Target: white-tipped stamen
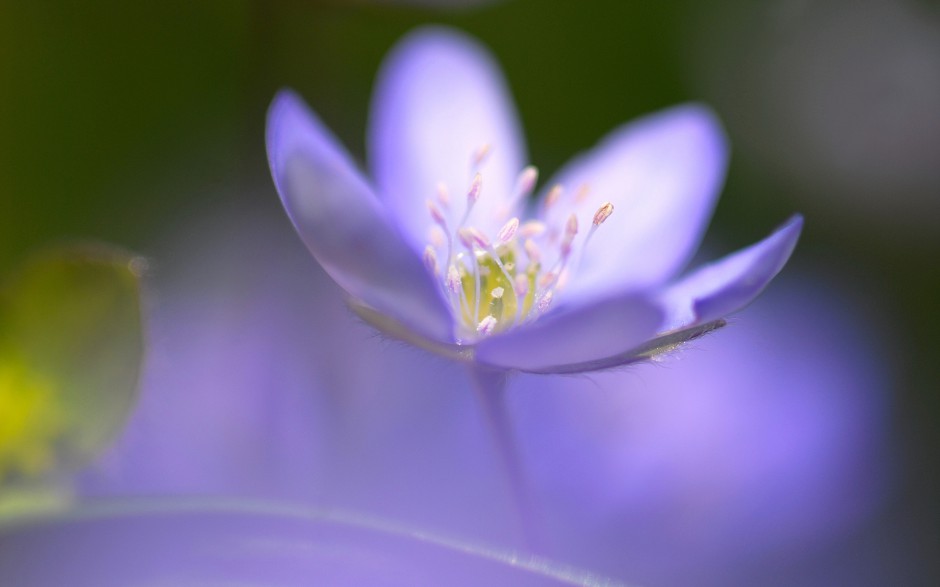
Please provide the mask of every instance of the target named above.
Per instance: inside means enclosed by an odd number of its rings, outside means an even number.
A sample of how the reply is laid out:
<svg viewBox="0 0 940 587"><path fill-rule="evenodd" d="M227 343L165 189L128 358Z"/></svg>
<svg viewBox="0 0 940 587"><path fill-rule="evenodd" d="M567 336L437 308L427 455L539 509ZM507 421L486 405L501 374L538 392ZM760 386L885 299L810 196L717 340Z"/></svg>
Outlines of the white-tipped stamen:
<svg viewBox="0 0 940 587"><path fill-rule="evenodd" d="M469 300L467 298L465 290L462 285L462 278L459 271L455 265L451 265L453 273L448 272L448 279L450 282L450 286L457 291L458 303L458 311L462 313L462 312L466 311L468 314L472 312ZM458 255L459 260L463 255Z"/></svg>
<svg viewBox="0 0 940 587"><path fill-rule="evenodd" d="M518 209L520 202L528 198L531 194L538 179L538 170L533 166L527 166L518 176L514 190L510 198L497 209L495 217L498 220L502 220L509 216L514 210Z"/></svg>
<svg viewBox="0 0 940 587"><path fill-rule="evenodd" d="M517 180L513 197L513 202L526 198L531 194L538 180L538 170L533 166L527 166L520 174Z"/></svg>
<svg viewBox="0 0 940 587"><path fill-rule="evenodd" d="M497 251L492 246L486 245L485 249L497 266L512 289L513 296L517 296L514 285L513 279L506 265L502 261Z"/></svg>
<svg viewBox="0 0 940 587"><path fill-rule="evenodd" d="M467 205L463 216L458 226L458 229L463 227L466 223L477 201L479 200L482 188L482 176L478 172L473 179L467 194Z"/></svg>
<svg viewBox="0 0 940 587"><path fill-rule="evenodd" d="M551 303L553 298L553 293L550 289L542 295L539 299L537 303L537 310L538 314L542 314L547 310Z"/></svg>
<svg viewBox="0 0 940 587"><path fill-rule="evenodd" d="M446 279L446 286L449 291L454 294L458 294L461 290L461 280L459 272L455 264L451 264L448 269Z"/></svg>
<svg viewBox="0 0 940 587"><path fill-rule="evenodd" d="M471 206L476 203L479 199L482 187L482 175L478 172L474 177L467 195L469 206Z"/></svg>
<svg viewBox="0 0 940 587"><path fill-rule="evenodd" d="M566 222L565 229L565 233L566 237L572 237L577 234L578 230L578 222L576 214L571 214Z"/></svg>
<svg viewBox="0 0 940 587"><path fill-rule="evenodd" d="M474 293L473 316L474 323L479 322L479 314L481 302L481 275L480 266L477 260L476 253L471 250L470 256L472 260L474 279Z"/></svg>
<svg viewBox="0 0 940 587"><path fill-rule="evenodd" d="M578 232L578 222L576 214L571 214L566 222L564 233L560 247L560 254L554 265L541 277L538 283L539 291L546 293L554 288L560 287L559 281L559 277L564 274L572 251L574 239Z"/></svg>
<svg viewBox="0 0 940 587"><path fill-rule="evenodd" d="M597 210L593 218L593 226L599 226L610 217L614 210L614 205L610 202L606 202Z"/></svg>
<svg viewBox="0 0 940 587"><path fill-rule="evenodd" d="M501 244L505 244L511 241L514 237L520 225L518 218L512 218L501 228L497 234L497 241Z"/></svg>
<svg viewBox="0 0 940 587"><path fill-rule="evenodd" d="M467 343L534 319L548 310L557 291L564 288L584 252L579 240L578 251L573 251L579 230L579 217L568 210L552 215L552 224L537 220L522 222L511 214L520 208L520 201L531 196L538 182L538 169L529 165L518 174L510 199L493 207L486 203L492 217L470 219L476 204L482 196L482 176L479 170L490 155L490 145L485 145L472 154L471 178L466 194L466 207L458 223L449 187L441 181L436 186L436 192L426 203L432 222L428 226L428 243L422 257L427 270L437 278L466 339L457 344ZM582 241L586 247L596 229L613 214L613 203L605 202L593 215L588 232ZM561 185L554 185L548 191L542 204L543 212L554 206L565 196ZM588 185L580 185L571 204L580 204L589 199ZM499 231L483 233L476 225L478 219L488 226L499 226ZM448 259L438 258L446 249ZM542 251L550 251L546 262Z"/></svg>
<svg viewBox="0 0 940 587"><path fill-rule="evenodd" d="M614 210L614 205L610 202L606 202L597 210L593 218L592 226L591 226L580 249L578 264L580 266L586 252L588 245L597 229L611 216Z"/></svg>
<svg viewBox="0 0 940 587"><path fill-rule="evenodd" d="M440 226L446 230L447 228L446 218L443 213L438 206L434 201L430 199L426 201L426 205L431 216L435 223Z"/></svg>
<svg viewBox="0 0 940 587"><path fill-rule="evenodd" d="M557 273L553 271L548 271L539 278L538 285L540 289L546 289L553 285L557 277Z"/></svg>
<svg viewBox="0 0 940 587"><path fill-rule="evenodd" d="M541 253L539 248L537 244L531 239L526 239L523 244L524 251L529 259L531 263L539 263L541 260Z"/></svg>
<svg viewBox="0 0 940 587"><path fill-rule="evenodd" d="M474 301L472 311L474 324L479 321L479 313L481 286L481 267L477 260L476 249L479 245L474 233L481 234L476 229L470 228L462 228L457 231L458 238L460 241L469 252L469 257L471 261L473 278L474 278Z"/></svg>
<svg viewBox="0 0 940 587"><path fill-rule="evenodd" d="M471 169L474 171L478 170L490 155L492 148L488 142L482 145L473 153L471 161Z"/></svg>
<svg viewBox="0 0 940 587"><path fill-rule="evenodd" d="M552 207L559 201L561 197L563 192L563 188L560 184L556 184L551 188L547 194L544 202L544 206L546 210Z"/></svg>
<svg viewBox="0 0 940 587"><path fill-rule="evenodd" d="M438 261L436 251L434 247L430 245L427 245L424 251L423 258L425 265L434 276L438 276L439 272Z"/></svg>
<svg viewBox="0 0 940 587"><path fill-rule="evenodd" d="M555 284L553 290L560 290L564 289L569 280L571 271L567 267L563 267L559 273Z"/></svg>
<svg viewBox="0 0 940 587"><path fill-rule="evenodd" d="M460 228L457 232L458 239L462 245L466 248L471 251L473 250L474 242L472 234L470 229L466 228Z"/></svg>
<svg viewBox="0 0 940 587"><path fill-rule="evenodd" d="M477 326L477 332L482 335L486 336L492 333L495 329L498 323L496 318L491 315L488 315L480 321Z"/></svg>
<svg viewBox="0 0 940 587"><path fill-rule="evenodd" d="M560 249L561 251L562 258L567 258L571 252L574 239L578 232L578 221L575 214L571 214L568 219L565 226L565 230Z"/></svg>
<svg viewBox="0 0 940 587"><path fill-rule="evenodd" d="M448 237L442 228L439 225L435 224L429 228L428 237L430 243L436 248L443 247Z"/></svg>
<svg viewBox="0 0 940 587"><path fill-rule="evenodd" d="M528 238L538 236L545 232L546 226L544 223L536 220L530 220L522 224L519 228L519 232L523 238Z"/></svg>
<svg viewBox="0 0 940 587"><path fill-rule="evenodd" d="M468 229L474 244L478 247L482 249L487 250L491 249L491 244L489 240L482 232L475 228L473 227Z"/></svg>
<svg viewBox="0 0 940 587"><path fill-rule="evenodd" d="M590 187L586 184L582 184L577 190L575 198L575 202L578 204L582 203L587 200L590 194Z"/></svg>
<svg viewBox="0 0 940 587"><path fill-rule="evenodd" d="M451 200L450 194L447 185L443 182L439 182L436 186L436 194L438 202L444 207L447 208L449 207Z"/></svg>

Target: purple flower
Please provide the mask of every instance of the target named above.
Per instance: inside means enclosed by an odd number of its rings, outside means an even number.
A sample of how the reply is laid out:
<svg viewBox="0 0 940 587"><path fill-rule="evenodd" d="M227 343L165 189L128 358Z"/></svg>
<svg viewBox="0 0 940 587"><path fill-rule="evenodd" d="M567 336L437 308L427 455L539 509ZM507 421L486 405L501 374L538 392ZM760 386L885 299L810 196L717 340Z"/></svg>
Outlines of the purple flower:
<svg viewBox="0 0 940 587"><path fill-rule="evenodd" d="M274 181L294 225L317 260L350 295L353 308L370 323L389 334L445 355L487 366L533 372L576 372L608 368L642 359L722 325L722 317L748 304L783 266L795 246L803 221L798 215L762 241L674 282L674 277L696 249L722 183L727 157L725 138L712 112L699 105L679 106L616 129L593 150L569 163L545 186L534 205L528 205L539 174L526 165L525 145L506 86L490 56L472 40L452 31L433 29L412 33L393 50L380 73L373 102L368 140L371 183L358 169L341 145L294 93L285 90L276 97L268 116L267 145Z"/></svg>
<svg viewBox="0 0 940 587"><path fill-rule="evenodd" d="M823 585L891 582L893 572L918 566L864 530L888 498L894 476L889 423L895 339L875 328L879 315L861 291L816 274L801 282L789 275L722 336L704 338L682 355L625 370L580 377L517 376L506 399L547 558L641 585ZM416 531L518 550L520 525L494 467L497 457L461 366L379 338L344 312L340 289L313 263L283 224L255 209L225 215L214 207L210 219L173 232L174 243L155 257L149 360L137 412L109 457L79 492L85 496L219 495L317 509L352 511ZM44 530L0 536L0 555L18 564L0 566L0 584L24 584L1 573L56 573L68 561L92 562L122 585L136 570L127 560L198 562L200 554L257 562L310 582L308 550L284 549L300 558L288 560L271 550L230 552L208 538L214 531L194 521L190 530L174 531L180 542L149 541L163 513L145 521L131 516L124 531L70 525L56 542ZM282 521L259 516L238 524L231 543L260 544L279 537ZM275 581L236 565L222 568L228 581ZM121 543L141 545L135 554L94 558L91 554ZM216 546L188 558L189 536ZM349 539L369 553L370 537L352 532Z"/></svg>

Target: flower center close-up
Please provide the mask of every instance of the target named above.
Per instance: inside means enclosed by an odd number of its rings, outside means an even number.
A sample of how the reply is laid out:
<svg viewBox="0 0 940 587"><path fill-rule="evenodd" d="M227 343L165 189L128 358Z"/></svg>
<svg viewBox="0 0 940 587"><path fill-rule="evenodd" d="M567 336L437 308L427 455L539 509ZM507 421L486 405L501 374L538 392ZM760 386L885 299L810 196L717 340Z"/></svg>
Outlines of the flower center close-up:
<svg viewBox="0 0 940 587"><path fill-rule="evenodd" d="M549 308L556 293L563 288L585 252L592 234L613 212L613 203L607 202L594 211L588 234L576 252L574 242L579 230L579 217L573 212L559 224L540 220L563 196L565 189L559 184L552 187L532 219L522 221L511 213L526 204L538 179L538 169L529 165L519 174L510 200L495 211L492 226L502 226L492 235L468 222L476 203L487 196L484 191L483 168L492 147L484 145L471 156L469 188L462 204L452 199L449 185L438 183L435 197L427 200L427 208L433 222L423 256L427 268L437 278L457 324L457 343L471 343L483 337L535 319ZM572 196L578 204L588 199L589 185L579 186ZM456 223L448 222L448 218L460 218Z"/></svg>

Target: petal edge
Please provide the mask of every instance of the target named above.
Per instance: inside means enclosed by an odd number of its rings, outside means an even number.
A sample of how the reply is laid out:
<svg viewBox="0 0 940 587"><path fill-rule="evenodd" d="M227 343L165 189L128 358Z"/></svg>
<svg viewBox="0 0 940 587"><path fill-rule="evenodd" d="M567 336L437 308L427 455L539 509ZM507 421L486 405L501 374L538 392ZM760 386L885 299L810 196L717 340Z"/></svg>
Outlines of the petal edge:
<svg viewBox="0 0 940 587"><path fill-rule="evenodd" d="M269 109L267 123L267 144L269 161L277 190L287 212L304 243L332 278L350 294L380 311L396 317L422 333L437 340L450 341L452 337L452 319L438 288L414 251L410 248L375 197L373 191L339 143L295 93L286 89L277 95Z"/></svg>
<svg viewBox="0 0 940 587"><path fill-rule="evenodd" d="M634 348L653 336L662 319L661 311L653 302L634 294L627 294L584 305L570 306L552 311L533 322L483 340L476 344L476 360L491 366L527 372L564 372L564 365L589 364L595 360L610 357Z"/></svg>
<svg viewBox="0 0 940 587"><path fill-rule="evenodd" d="M782 269L792 254L802 230L803 220L802 215L795 215L763 240L698 269L666 289L660 297L667 315L666 329L686 327L711 321L740 310L750 303Z"/></svg>

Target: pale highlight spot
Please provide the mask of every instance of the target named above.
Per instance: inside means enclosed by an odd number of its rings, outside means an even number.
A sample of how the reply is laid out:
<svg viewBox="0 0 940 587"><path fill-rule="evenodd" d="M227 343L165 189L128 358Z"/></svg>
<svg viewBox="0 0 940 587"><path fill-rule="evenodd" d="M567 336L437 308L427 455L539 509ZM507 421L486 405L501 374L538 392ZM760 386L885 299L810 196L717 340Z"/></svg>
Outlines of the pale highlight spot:
<svg viewBox="0 0 940 587"><path fill-rule="evenodd" d="M486 142L475 151L472 157L472 165L474 169L481 167L482 165L488 158L492 151L492 145Z"/></svg>
<svg viewBox="0 0 940 587"><path fill-rule="evenodd" d="M546 209L550 208L556 204L560 199L563 193L563 187L559 184L555 184L549 191L546 196L544 204Z"/></svg>
<svg viewBox="0 0 940 587"><path fill-rule="evenodd" d="M535 220L531 220L524 223L520 226L519 231L522 237L527 238L538 236L545 232L546 226L543 222Z"/></svg>
<svg viewBox="0 0 940 587"><path fill-rule="evenodd" d="M553 291L549 290L538 300L537 305L537 310L539 314L543 313L547 310L551 303L553 298Z"/></svg>
<svg viewBox="0 0 940 587"><path fill-rule="evenodd" d="M570 255L574 239L578 232L578 221L576 215L571 214L566 223L564 236L561 245L561 255L566 258Z"/></svg>
<svg viewBox="0 0 940 587"><path fill-rule="evenodd" d="M572 237L577 234L578 230L578 222L576 214L571 214L566 222L565 229L565 237Z"/></svg>
<svg viewBox="0 0 940 587"><path fill-rule="evenodd" d="M533 166L527 166L520 174L517 180L516 191L516 198L522 198L527 197L533 190L538 179L538 170Z"/></svg>
<svg viewBox="0 0 940 587"><path fill-rule="evenodd" d="M429 244L424 251L423 258L425 265L433 275L437 276L439 273L438 261L435 248Z"/></svg>
<svg viewBox="0 0 940 587"><path fill-rule="evenodd" d="M488 238L479 230L473 227L471 227L465 230L467 230L472 241L479 248L487 250L491 248L491 244Z"/></svg>
<svg viewBox="0 0 940 587"><path fill-rule="evenodd" d="M473 240L470 229L466 228L460 228L457 232L458 239L464 247L472 251L473 247Z"/></svg>
<svg viewBox="0 0 940 587"><path fill-rule="evenodd" d="M446 219L444 215L438 206L434 201L430 199L426 201L426 205L431 216L435 223L444 228L446 228Z"/></svg>
<svg viewBox="0 0 940 587"><path fill-rule="evenodd" d="M590 194L590 186L587 184L583 184L577 190L575 198L575 202L579 204L587 200Z"/></svg>
<svg viewBox="0 0 940 587"><path fill-rule="evenodd" d="M554 289L559 290L564 289L569 280L570 276L570 271L568 268L564 268L559 275Z"/></svg>
<svg viewBox="0 0 940 587"><path fill-rule="evenodd" d="M495 299L500 299L504 296L505 291L503 287L495 287L491 292L491 296Z"/></svg>
<svg viewBox="0 0 940 587"><path fill-rule="evenodd" d="M440 225L435 224L430 227L428 233L428 237L430 242L434 247L439 248L443 247L446 242L446 234Z"/></svg>
<svg viewBox="0 0 940 587"><path fill-rule="evenodd" d="M523 248L530 261L533 263L538 263L541 259L541 254L540 250L538 246L534 241L530 239L526 239L523 244Z"/></svg>
<svg viewBox="0 0 940 587"><path fill-rule="evenodd" d="M451 200L450 194L447 185L443 182L438 182L436 186L436 193L437 199L440 204L446 208L449 207Z"/></svg>
<svg viewBox="0 0 940 587"><path fill-rule="evenodd" d="M458 294L461 289L461 280L459 272L456 265L451 264L448 270L446 280L446 287L451 293Z"/></svg>
<svg viewBox="0 0 940 587"><path fill-rule="evenodd" d="M550 271L542 275L539 279L538 286L543 289L548 287L555 282L556 278L556 272Z"/></svg>
<svg viewBox="0 0 940 587"><path fill-rule="evenodd" d="M497 320L493 316L489 315L482 319L479 323L477 327L477 332L482 335L486 336L492 333L495 329L497 325Z"/></svg>

